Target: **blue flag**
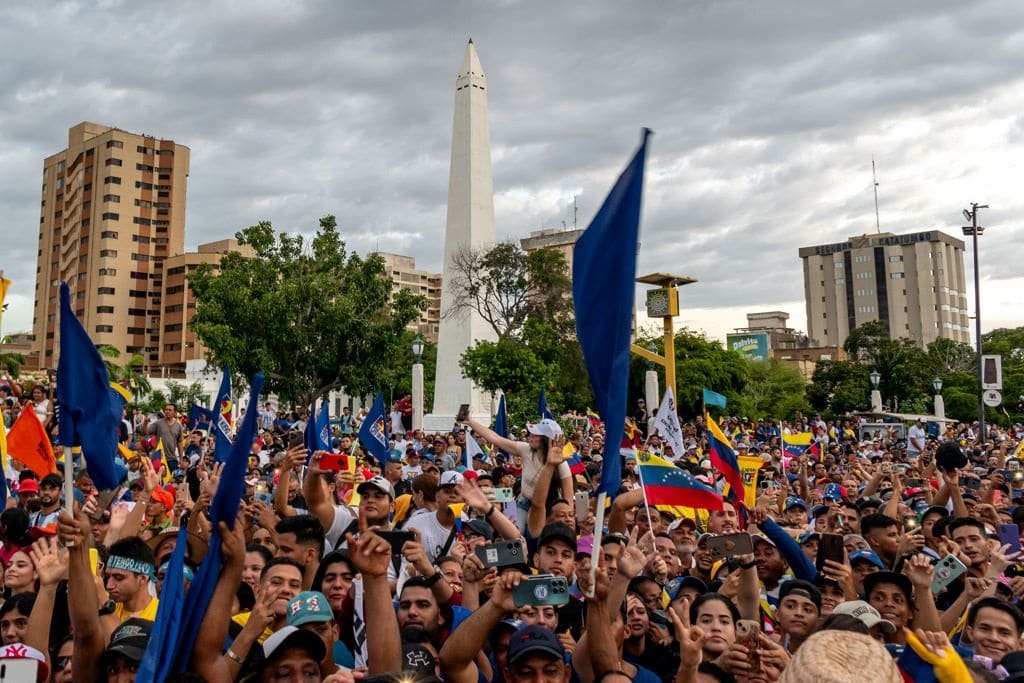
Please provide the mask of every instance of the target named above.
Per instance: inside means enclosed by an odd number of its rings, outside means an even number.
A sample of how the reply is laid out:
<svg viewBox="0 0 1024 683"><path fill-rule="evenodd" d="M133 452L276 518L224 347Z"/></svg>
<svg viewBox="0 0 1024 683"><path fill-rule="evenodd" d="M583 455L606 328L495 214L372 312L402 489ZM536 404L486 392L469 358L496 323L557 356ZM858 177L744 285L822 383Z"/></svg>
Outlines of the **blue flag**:
<svg viewBox="0 0 1024 683"><path fill-rule="evenodd" d="M217 524L223 520L230 528L234 527L241 499L244 492L249 452L256 433L258 410L247 411L225 464L219 485L210 505L212 531L207 551L185 596L179 620L168 625L162 647L161 657L165 657L169 660L161 663L162 669L177 673L183 671L188 664L195 640L219 576L222 562L221 539ZM264 381L263 373L257 373L251 381L249 406L257 406ZM140 680L166 680L160 676L153 678L140 678Z"/></svg>
<svg viewBox="0 0 1024 683"><path fill-rule="evenodd" d="M310 418L307 422L304 432L304 444L307 450L307 463L314 451L331 451L328 404L325 400L321 406L321 410L317 415L315 421L312 417L312 410Z"/></svg>
<svg viewBox="0 0 1024 683"><path fill-rule="evenodd" d="M554 420L554 417L549 408L547 402L545 389L542 386L538 400L537 411L541 419L549 419Z"/></svg>
<svg viewBox="0 0 1024 683"><path fill-rule="evenodd" d="M505 395L501 392L493 427L493 431L503 438L508 438L509 431ZM492 452L499 452L504 453L503 451L497 450L492 444Z"/></svg>
<svg viewBox="0 0 1024 683"><path fill-rule="evenodd" d="M80 446L90 475L99 490L115 489L125 479L126 469L115 462L123 402L114 400L106 368L98 351L72 310L68 285L60 283L60 354L57 372L57 394L59 406L59 441L62 446Z"/></svg>
<svg viewBox="0 0 1024 683"><path fill-rule="evenodd" d="M215 450L214 457L216 462L225 462L232 450L231 426L232 412L230 368L225 365L222 369L222 379L211 415L215 437Z"/></svg>
<svg viewBox="0 0 1024 683"><path fill-rule="evenodd" d="M710 390L706 388L702 388L702 399L705 406L716 406L725 408L727 400L725 396L719 393Z"/></svg>
<svg viewBox="0 0 1024 683"><path fill-rule="evenodd" d="M383 463L386 459L389 448L387 429L388 417L385 412L382 392L378 392L370 410L361 424L358 436L359 441L366 449L379 463Z"/></svg>
<svg viewBox="0 0 1024 683"><path fill-rule="evenodd" d="M577 334L600 414L604 421L606 432L599 491L614 496L621 484L622 459L619 452L625 424L637 250L646 146L650 131L644 128L641 145L584 233L576 243L573 256L573 292Z"/></svg>
<svg viewBox="0 0 1024 683"><path fill-rule="evenodd" d="M173 662L169 656L171 653L166 645L171 637L176 635L180 622L182 609L185 601L184 584L184 563L187 546L187 527L183 526L179 529L175 548L171 555L160 595L158 608L151 635L136 676L137 680L166 680L171 674L170 668Z"/></svg>
<svg viewBox="0 0 1024 683"><path fill-rule="evenodd" d="M209 429L212 421L211 411L198 404L192 404L189 415L189 421L190 429L198 429L205 430Z"/></svg>

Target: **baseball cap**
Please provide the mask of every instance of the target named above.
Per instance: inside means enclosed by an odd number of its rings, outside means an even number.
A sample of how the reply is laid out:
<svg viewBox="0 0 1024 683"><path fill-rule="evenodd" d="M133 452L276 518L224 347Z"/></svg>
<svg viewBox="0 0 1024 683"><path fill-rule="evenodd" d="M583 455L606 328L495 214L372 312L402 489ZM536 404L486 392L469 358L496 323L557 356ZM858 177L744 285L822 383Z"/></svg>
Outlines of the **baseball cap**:
<svg viewBox="0 0 1024 683"><path fill-rule="evenodd" d="M507 660L509 664L514 664L528 656L539 654L553 659L564 660L565 650L553 632L543 626L535 625L527 625L512 634L508 648Z"/></svg>
<svg viewBox="0 0 1024 683"><path fill-rule="evenodd" d="M357 493L362 494L369 488L374 488L385 493L393 500L395 499L395 492L390 482L383 477L378 475L360 484L357 488Z"/></svg>
<svg viewBox="0 0 1024 683"><path fill-rule="evenodd" d="M319 662L324 658L326 651L324 643L320 636L311 631L303 630L291 625L286 625L271 635L263 644L264 655L267 660L272 659L275 655L287 647L298 647L307 651L315 661Z"/></svg>
<svg viewBox="0 0 1024 683"><path fill-rule="evenodd" d="M110 643L104 654L120 654L131 660L138 662L142 659L152 632L153 622L139 618L129 618L114 630L111 636Z"/></svg>
<svg viewBox="0 0 1024 683"><path fill-rule="evenodd" d="M18 493L39 493L39 483L34 479L29 478L24 480L19 483L17 490Z"/></svg>
<svg viewBox="0 0 1024 683"><path fill-rule="evenodd" d="M171 493L161 488L155 488L150 495L150 499L161 504L169 511L174 507L174 498Z"/></svg>
<svg viewBox="0 0 1024 683"><path fill-rule="evenodd" d="M552 439L563 434L562 430L558 423L549 418L545 418L537 423L527 424L527 429L528 433L545 437Z"/></svg>
<svg viewBox="0 0 1024 683"><path fill-rule="evenodd" d="M326 597L319 591L303 591L289 601L287 615L287 625L298 627L308 623L319 623L334 620L334 615Z"/></svg>
<svg viewBox="0 0 1024 683"><path fill-rule="evenodd" d="M0 660L25 659L37 661L37 680L42 681L49 680L49 670L46 661L45 655L37 649L20 642L16 642L0 647Z"/></svg>
<svg viewBox="0 0 1024 683"><path fill-rule="evenodd" d="M690 517L682 516L673 521L668 527L667 531L670 532L674 531L685 524L692 527L696 530L696 521Z"/></svg>
<svg viewBox="0 0 1024 683"><path fill-rule="evenodd" d="M38 485L45 486L60 488L63 484L63 480L59 475L51 473L42 478Z"/></svg>
<svg viewBox="0 0 1024 683"><path fill-rule="evenodd" d="M401 451L397 449L391 449L388 451L387 460L389 462L397 462L401 463L403 459L403 455Z"/></svg>
<svg viewBox="0 0 1024 683"><path fill-rule="evenodd" d="M850 554L849 559L851 567L855 561L863 560L868 561L880 569L884 570L886 567L879 557L873 550L867 549L861 549Z"/></svg>
<svg viewBox="0 0 1024 683"><path fill-rule="evenodd" d="M843 491L839 484L832 483L825 486L823 496L827 500L838 501L843 498Z"/></svg>
<svg viewBox="0 0 1024 683"><path fill-rule="evenodd" d="M787 511L795 507L801 507L805 510L807 509L807 505L805 501L801 498L795 496L791 496L786 498L785 502L785 506L784 510Z"/></svg>
<svg viewBox="0 0 1024 683"><path fill-rule="evenodd" d="M464 523L463 527L464 531L472 532L473 534L481 536L489 542L494 541L494 530L489 523L482 519L473 519Z"/></svg>
<svg viewBox="0 0 1024 683"><path fill-rule="evenodd" d="M577 546L576 535L570 527L565 524L557 522L546 525L542 530L537 542L538 549L555 540L559 540L564 542L571 547L575 553Z"/></svg>
<svg viewBox="0 0 1024 683"><path fill-rule="evenodd" d="M577 539L577 554L584 554L589 556L593 554L594 535L588 535L587 536L583 536Z"/></svg>
<svg viewBox="0 0 1024 683"><path fill-rule="evenodd" d="M814 540L820 541L821 536L818 532L810 531L805 531L797 538L797 542L799 545L803 545L809 541Z"/></svg>
<svg viewBox="0 0 1024 683"><path fill-rule="evenodd" d="M698 594L702 595L708 591L706 583L697 577L693 576L683 576L681 577L675 577L666 584L665 589L670 601L674 601L680 594L683 589L689 587L697 588Z"/></svg>
<svg viewBox="0 0 1024 683"><path fill-rule="evenodd" d="M464 482L464 476L457 472L449 470L442 473L438 484L438 488L450 486L456 486Z"/></svg>
<svg viewBox="0 0 1024 683"><path fill-rule="evenodd" d="M756 544L758 541L767 543L773 547L777 547L776 546L775 542L771 539L763 534L751 534L751 538L752 542Z"/></svg>
<svg viewBox="0 0 1024 683"><path fill-rule="evenodd" d="M896 632L896 626L891 622L882 618L880 614L876 609L866 602L861 600L844 601L836 606L833 611L834 614L844 614L855 617L870 629L875 626L880 626L883 632L890 635Z"/></svg>
<svg viewBox="0 0 1024 683"><path fill-rule="evenodd" d="M816 505L811 510L811 518L816 519L819 517L828 513L830 509L826 506L822 505Z"/></svg>
<svg viewBox="0 0 1024 683"><path fill-rule="evenodd" d="M945 506L930 506L923 510L921 517L922 521L927 515L934 513L938 513L943 517L947 517L951 514Z"/></svg>
<svg viewBox="0 0 1024 683"><path fill-rule="evenodd" d="M862 498L855 502L858 510L861 511L867 507L873 507L877 508L883 506L883 501L878 496L871 496L869 497Z"/></svg>

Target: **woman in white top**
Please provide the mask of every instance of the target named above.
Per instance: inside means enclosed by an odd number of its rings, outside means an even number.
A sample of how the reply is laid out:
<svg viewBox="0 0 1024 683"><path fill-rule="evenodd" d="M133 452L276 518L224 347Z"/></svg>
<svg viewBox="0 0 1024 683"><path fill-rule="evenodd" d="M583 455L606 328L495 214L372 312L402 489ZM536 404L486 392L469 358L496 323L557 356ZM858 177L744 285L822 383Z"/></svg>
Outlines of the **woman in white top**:
<svg viewBox="0 0 1024 683"><path fill-rule="evenodd" d="M544 467L551 440L562 435L561 427L553 420L546 418L535 424L528 424L527 429L529 436L526 443L509 439L501 436L489 428L469 418L465 421L475 433L486 439L489 444L509 454L518 453L522 458L521 490L517 503L517 516L520 530L525 529L527 516L536 483ZM569 502L573 501L573 488L572 475L567 463L563 462L557 468L561 497Z"/></svg>
<svg viewBox="0 0 1024 683"><path fill-rule="evenodd" d="M40 386L34 386L31 392L31 400L34 411L47 432L49 431L53 421L53 410L51 402L47 397L44 389Z"/></svg>

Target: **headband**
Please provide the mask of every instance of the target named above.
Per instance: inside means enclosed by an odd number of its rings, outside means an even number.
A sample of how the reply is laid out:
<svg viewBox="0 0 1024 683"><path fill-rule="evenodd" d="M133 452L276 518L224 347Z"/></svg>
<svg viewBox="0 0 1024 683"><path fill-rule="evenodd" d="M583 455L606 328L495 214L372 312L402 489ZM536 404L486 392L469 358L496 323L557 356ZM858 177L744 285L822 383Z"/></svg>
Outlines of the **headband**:
<svg viewBox="0 0 1024 683"><path fill-rule="evenodd" d="M112 555L107 559L106 566L107 569L127 571L133 573L146 575L152 577L154 574L154 568L153 564L123 556Z"/></svg>

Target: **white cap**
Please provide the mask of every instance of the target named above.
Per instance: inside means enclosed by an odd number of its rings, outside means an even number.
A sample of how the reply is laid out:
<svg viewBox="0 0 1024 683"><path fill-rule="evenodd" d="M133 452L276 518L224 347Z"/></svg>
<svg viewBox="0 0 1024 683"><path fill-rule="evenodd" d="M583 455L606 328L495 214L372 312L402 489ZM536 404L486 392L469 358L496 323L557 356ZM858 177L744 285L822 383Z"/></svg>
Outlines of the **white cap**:
<svg viewBox="0 0 1024 683"><path fill-rule="evenodd" d="M881 627L882 631L887 634L892 634L896 632L896 626L891 622L882 618L879 612L872 606L868 603L862 600L855 600L853 601L845 601L836 606L833 611L834 614L845 614L856 618L869 628L877 625Z"/></svg>
<svg viewBox="0 0 1024 683"><path fill-rule="evenodd" d="M531 434L543 436L552 439L563 434L561 427L553 419L545 418L539 422L534 424L527 424L527 431Z"/></svg>
<svg viewBox="0 0 1024 683"><path fill-rule="evenodd" d="M454 486L464 483L464 479L463 475L453 470L449 470L442 473L437 487Z"/></svg>
<svg viewBox="0 0 1024 683"><path fill-rule="evenodd" d="M385 493L393 500L395 499L395 494L394 489L390 482L385 478L378 475L358 485L356 491L361 494L369 487L375 488Z"/></svg>

